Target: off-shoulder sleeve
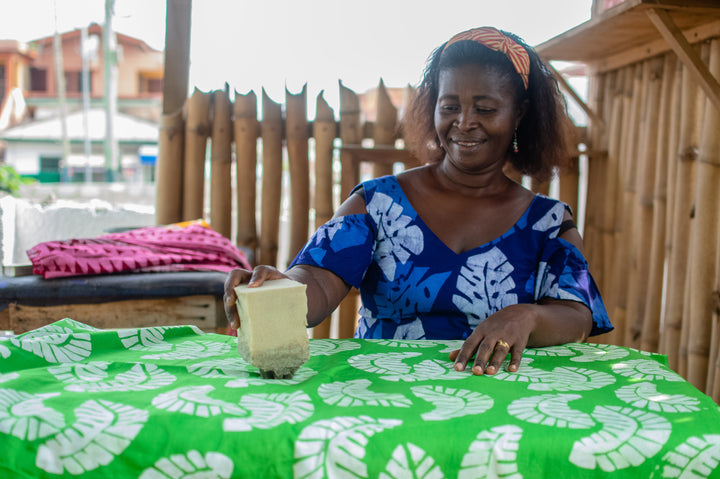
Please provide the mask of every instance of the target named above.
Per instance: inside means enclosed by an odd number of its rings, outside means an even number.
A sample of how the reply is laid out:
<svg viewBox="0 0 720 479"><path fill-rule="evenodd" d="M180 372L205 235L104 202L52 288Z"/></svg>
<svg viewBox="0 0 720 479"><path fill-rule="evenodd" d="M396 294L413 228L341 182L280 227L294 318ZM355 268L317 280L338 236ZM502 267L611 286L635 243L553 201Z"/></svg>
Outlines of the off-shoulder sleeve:
<svg viewBox="0 0 720 479"><path fill-rule="evenodd" d="M560 238L555 238L548 241L542 255L535 278L534 291L534 299L549 298L582 302L592 310L593 327L590 335L606 333L613 329L599 291L589 271L587 262L580 251L572 244Z"/></svg>
<svg viewBox="0 0 720 479"><path fill-rule="evenodd" d="M289 266L301 264L315 266L332 271L346 282L354 287L359 288L365 274L372 260L374 241L376 235L374 225L367 214L358 214L339 217L330 220L319 228Z"/></svg>

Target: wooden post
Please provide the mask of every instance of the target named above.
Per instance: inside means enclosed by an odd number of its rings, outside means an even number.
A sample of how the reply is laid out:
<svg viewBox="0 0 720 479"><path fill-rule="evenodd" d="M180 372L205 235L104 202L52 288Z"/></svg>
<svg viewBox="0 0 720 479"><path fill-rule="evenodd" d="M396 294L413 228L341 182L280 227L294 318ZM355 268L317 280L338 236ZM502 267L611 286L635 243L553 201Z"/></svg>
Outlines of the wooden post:
<svg viewBox="0 0 720 479"><path fill-rule="evenodd" d="M156 224L161 225L175 223L182 220L183 153L184 147L184 122L182 110L178 109L173 113L162 115L159 133L159 149L156 170Z"/></svg>
<svg viewBox="0 0 720 479"><path fill-rule="evenodd" d="M385 87L384 83L381 78L377 91L377 101L376 118L373 132L374 146L394 146L397 133L397 119L398 113L397 108L393 105ZM393 164L373 164L373 176L378 177L386 175L391 175L393 172Z"/></svg>
<svg viewBox="0 0 720 479"><path fill-rule="evenodd" d="M277 266L278 256L278 243L281 206L282 172L282 129L283 125L281 105L271 100L263 89L262 93L263 115L261 123L262 149L262 186L260 252L259 264Z"/></svg>
<svg viewBox="0 0 720 479"><path fill-rule="evenodd" d="M188 93L189 75L189 61L192 0L175 0L166 2L166 26L163 85L163 114L174 114L182 108L186 101Z"/></svg>
<svg viewBox="0 0 720 479"><path fill-rule="evenodd" d="M302 91L296 95L292 95L286 88L286 131L290 184L290 224L289 247L289 260L293 259L300 251L308 240L309 228L309 214L310 202L308 136L307 103L307 86L304 84Z"/></svg>
<svg viewBox="0 0 720 479"><path fill-rule="evenodd" d="M227 91L219 90L213 93L211 157L210 219L210 224L215 231L230 239L232 232L231 214L232 210L231 159L232 137L231 106Z"/></svg>
<svg viewBox="0 0 720 479"><path fill-rule="evenodd" d="M333 111L324 99L321 92L317 97L316 106L316 116L313 126L313 135L315 143L315 192L314 196L315 224L316 229L331 219L334 210L333 205L333 148L336 132L336 125ZM313 338L329 338L332 318L330 316L313 328Z"/></svg>
<svg viewBox="0 0 720 479"><path fill-rule="evenodd" d="M196 88L187 103L188 108L185 129L185 153L183 177L183 220L192 220L204 218L204 179L207 141L210 132L209 113L211 98L211 94L202 92Z"/></svg>
<svg viewBox="0 0 720 479"><path fill-rule="evenodd" d="M234 133L236 164L236 181L237 225L236 240L239 248L243 250L251 263L255 266L257 258L258 236L256 221L257 143L259 131L259 124L257 118L257 98L255 92L251 91L243 96L235 91L234 114Z"/></svg>
<svg viewBox="0 0 720 479"><path fill-rule="evenodd" d="M720 138L720 110L706 105L702 126L697 177L697 191L695 199L695 219L691 233L690 261L693 275L693 287L690 293L690 313L687 380L704 392L707 380L710 339L710 323L712 316L712 287L715 277L716 236L718 231L718 206L720 202ZM709 67L713 76L720 77L720 38L711 40L710 62Z"/></svg>
<svg viewBox="0 0 720 479"><path fill-rule="evenodd" d="M676 57L672 54L666 54L664 60L657 127L656 131L664 133L658 135L653 139L656 143L656 156L654 172L653 200L649 255L649 271L644 301L644 315L642 321L642 330L640 346L642 350L657 352L659 348L659 336L663 286L663 277L665 261L665 246L667 191L667 178L669 158L669 145L672 134L670 127L674 86L675 62ZM647 177L654 170L650 170L645 173Z"/></svg>

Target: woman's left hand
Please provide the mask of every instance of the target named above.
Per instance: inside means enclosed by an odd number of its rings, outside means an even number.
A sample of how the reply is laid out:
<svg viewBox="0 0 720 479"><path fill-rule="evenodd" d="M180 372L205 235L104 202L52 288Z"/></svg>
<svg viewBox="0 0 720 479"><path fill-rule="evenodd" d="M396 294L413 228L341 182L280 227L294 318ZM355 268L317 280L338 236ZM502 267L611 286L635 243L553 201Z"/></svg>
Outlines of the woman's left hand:
<svg viewBox="0 0 720 479"><path fill-rule="evenodd" d="M463 371L474 355L475 359L472 368L473 375L481 375L485 373L491 375L496 374L509 353L510 361L507 371L514 372L518 370L524 350L535 325L535 309L538 305L530 304L515 304L507 307L495 313L480 323L466 340L461 348L450 353L449 358L455 362L454 368L459 371Z"/></svg>

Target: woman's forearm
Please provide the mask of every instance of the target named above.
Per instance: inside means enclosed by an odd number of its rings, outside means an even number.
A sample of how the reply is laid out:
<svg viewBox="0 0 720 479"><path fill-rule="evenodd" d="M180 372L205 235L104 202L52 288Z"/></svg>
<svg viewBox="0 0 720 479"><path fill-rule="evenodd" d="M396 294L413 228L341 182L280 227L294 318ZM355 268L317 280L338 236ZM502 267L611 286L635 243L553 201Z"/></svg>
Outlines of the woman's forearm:
<svg viewBox="0 0 720 479"><path fill-rule="evenodd" d="M327 270L320 268L302 265L297 265L284 273L292 279L306 285L306 293L308 300L308 312L307 317L308 327L313 327L319 324L333 312L347 294L350 288L345 282L333 273Z"/></svg>
<svg viewBox="0 0 720 479"><path fill-rule="evenodd" d="M527 347L539 347L555 345L573 342L581 342L586 340L592 329L592 313L584 304L571 301L546 300L538 304L536 309L535 324L529 337Z"/></svg>

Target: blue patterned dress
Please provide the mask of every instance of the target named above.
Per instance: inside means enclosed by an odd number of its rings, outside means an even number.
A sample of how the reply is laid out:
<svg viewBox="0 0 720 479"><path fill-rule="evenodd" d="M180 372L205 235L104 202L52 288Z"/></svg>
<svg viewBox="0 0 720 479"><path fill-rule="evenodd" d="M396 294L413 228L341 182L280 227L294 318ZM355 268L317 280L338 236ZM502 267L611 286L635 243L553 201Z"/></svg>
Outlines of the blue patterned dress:
<svg viewBox="0 0 720 479"><path fill-rule="evenodd" d="M367 213L334 218L320 228L290 265L305 264L330 270L349 284L360 290L362 303L355 338L431 339L466 339L481 321L504 307L519 303L533 303L544 297L582 302L592 310L594 335L612 330L604 305L582 253L570 243L556 236L568 205L541 195L536 195L527 210L511 229L493 241L459 254L447 247L425 224L411 205L394 175L363 182Z"/></svg>

